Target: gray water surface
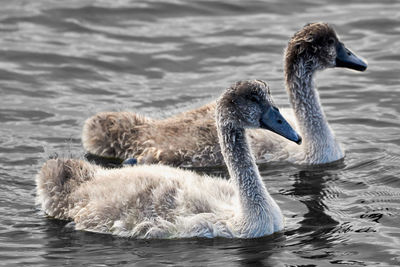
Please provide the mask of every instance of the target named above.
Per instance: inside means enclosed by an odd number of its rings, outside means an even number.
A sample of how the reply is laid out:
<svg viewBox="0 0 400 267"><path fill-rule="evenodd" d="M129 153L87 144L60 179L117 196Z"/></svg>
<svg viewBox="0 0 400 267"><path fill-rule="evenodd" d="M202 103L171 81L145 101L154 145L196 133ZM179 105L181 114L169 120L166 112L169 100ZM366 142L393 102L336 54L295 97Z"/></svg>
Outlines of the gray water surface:
<svg viewBox="0 0 400 267"><path fill-rule="evenodd" d="M400 63L400 1L272 1L190 1L178 0L165 3L156 1L100 0L43 1L14 0L2 2L0 13L0 266L57 266L61 265L90 266L130 265L143 266L167 265L176 266L351 266L400 266ZM283 83L283 51L290 37L305 24L314 20L332 23L346 46L368 61L369 69L363 73L340 69L332 69L319 73L316 81L327 117L346 153L345 161L328 166L310 168L281 164L261 166L264 182L286 216L286 230L282 233L254 240L199 239L152 241L136 240L78 231L64 222L47 218L35 205L35 176L45 160L52 154L80 157L84 154L80 138L82 126L86 118L100 111L130 110L154 117L162 117L202 105L214 99L234 81L245 79L263 79L268 81L276 101L281 107L289 107ZM224 170L204 170L212 174Z"/></svg>

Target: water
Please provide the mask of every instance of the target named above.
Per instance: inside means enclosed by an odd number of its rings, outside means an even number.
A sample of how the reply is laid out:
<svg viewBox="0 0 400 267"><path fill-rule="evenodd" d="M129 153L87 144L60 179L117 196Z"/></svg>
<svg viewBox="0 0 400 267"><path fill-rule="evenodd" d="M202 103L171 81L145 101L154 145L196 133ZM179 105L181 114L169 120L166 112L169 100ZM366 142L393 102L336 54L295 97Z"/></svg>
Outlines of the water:
<svg viewBox="0 0 400 267"><path fill-rule="evenodd" d="M141 2L124 0L114 1L95 0L65 1L45 0L39 1L15 0L2 3L0 17L0 266L49 266L64 265L107 266L111 265L248 266L393 266L400 265L400 104L400 55L400 3L396 1L299 1L171 1L167 3L152 1ZM159 118L202 105L217 97L222 90L234 81L242 79L266 79L269 83L277 103L286 108L288 103L283 84L282 52L291 35L306 23L313 21L325 21L334 25L345 44L369 62L369 68L364 74L336 68L319 74L317 81L324 108L333 129L346 151L346 159L340 163L318 168L307 168L281 164L261 166L265 184L281 207L286 218L286 230L280 234L255 240L187 240L141 241L77 231L64 222L48 219L35 205L35 176L45 159L54 153L79 157L83 155L80 138L81 129L85 119L99 111L132 110ZM208 172L224 172L220 170L204 170Z"/></svg>

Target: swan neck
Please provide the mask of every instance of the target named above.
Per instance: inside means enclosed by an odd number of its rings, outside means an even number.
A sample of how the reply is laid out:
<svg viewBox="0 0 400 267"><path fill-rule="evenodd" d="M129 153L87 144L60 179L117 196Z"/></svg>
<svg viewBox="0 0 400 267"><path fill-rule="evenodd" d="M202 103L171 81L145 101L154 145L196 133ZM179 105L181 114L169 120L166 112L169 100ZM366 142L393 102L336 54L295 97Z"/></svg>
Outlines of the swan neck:
<svg viewBox="0 0 400 267"><path fill-rule="evenodd" d="M286 86L292 107L294 111L299 131L303 138L304 154L307 162L316 163L324 163L324 161L332 161L342 157L343 154L339 145L336 141L333 132L330 128L320 102L320 97L314 85L314 76L316 72L320 67L314 62L313 58L305 58L299 57L293 62L286 62L285 66L286 82Z"/></svg>
<svg viewBox="0 0 400 267"><path fill-rule="evenodd" d="M256 232L260 235L264 235L267 231L271 231L271 226L274 231L282 229L283 225L283 218L279 208L268 192L261 179L254 157L248 144L244 129L234 127L233 124L219 124L217 125L222 152L230 175L230 179L235 183L239 191L239 196L242 213L243 231L255 233Z"/></svg>
<svg viewBox="0 0 400 267"><path fill-rule="evenodd" d="M244 201L256 201L261 202L265 201L264 195L265 197L268 193L262 181L253 156L248 145L244 129L236 129L232 127L227 127L224 129L223 148L222 148L225 161L227 165L230 176L237 184L245 197ZM257 195L263 197L258 199L256 198L252 199L253 195ZM249 184L255 185L250 189Z"/></svg>
<svg viewBox="0 0 400 267"><path fill-rule="evenodd" d="M326 123L326 119L321 105L319 96L314 84L314 77L316 70L312 67L313 63L312 61L307 61L300 58L297 64L290 65L288 70L286 72L286 85L289 95L291 104L294 109L296 116L301 124L302 125L312 126L312 122L316 120L323 123Z"/></svg>

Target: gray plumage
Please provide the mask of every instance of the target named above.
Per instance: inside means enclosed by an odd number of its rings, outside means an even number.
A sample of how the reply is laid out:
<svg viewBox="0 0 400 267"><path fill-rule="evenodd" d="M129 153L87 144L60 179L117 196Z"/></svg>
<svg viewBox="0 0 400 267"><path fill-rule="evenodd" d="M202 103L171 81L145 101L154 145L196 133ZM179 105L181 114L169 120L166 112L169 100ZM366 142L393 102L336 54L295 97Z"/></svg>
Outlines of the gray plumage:
<svg viewBox="0 0 400 267"><path fill-rule="evenodd" d="M247 131L249 142L257 161L288 161L298 164L321 164L335 161L344 157L344 153L327 121L321 105L319 96L313 82L315 71L335 67L336 48L339 41L334 30L328 25L324 23L313 23L306 26L292 37L285 52L285 76L286 86L292 109L282 109L282 113L300 133L303 137L303 144L298 146L273 133L255 129ZM97 114L86 121L83 130L82 139L84 148L90 153L101 156L125 159L135 157L140 164L149 163L160 163L177 166L198 166L219 165L223 164L223 158L219 147L215 123L213 119L215 103L211 103L198 109L189 111L163 120L154 120L129 112L105 112Z"/></svg>
<svg viewBox="0 0 400 267"><path fill-rule="evenodd" d="M260 81L248 81L238 83L226 90L216 103L216 121L218 136L231 179L227 180L220 178L199 175L194 172L162 165L142 165L117 169L106 169L81 160L71 159L51 159L46 162L37 177L37 201L46 214L55 218L74 221L77 229L138 238L169 238L202 237L252 238L267 235L282 230L284 225L281 211L266 189L261 179L245 134L245 128L261 127L262 119L266 114L263 110L274 106L266 84ZM254 101L255 96L259 101Z"/></svg>

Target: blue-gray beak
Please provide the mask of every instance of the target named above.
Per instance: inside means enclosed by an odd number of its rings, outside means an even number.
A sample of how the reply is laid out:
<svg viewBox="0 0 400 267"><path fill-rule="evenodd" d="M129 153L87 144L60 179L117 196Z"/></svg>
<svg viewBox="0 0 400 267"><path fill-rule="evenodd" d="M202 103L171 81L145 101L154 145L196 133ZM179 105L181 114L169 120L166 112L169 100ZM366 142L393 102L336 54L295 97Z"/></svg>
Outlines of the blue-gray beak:
<svg viewBox="0 0 400 267"><path fill-rule="evenodd" d="M367 63L362 60L358 57L352 52L344 46L344 44L339 42L337 45L336 50L337 55L336 60L336 67L341 67L348 68L360 71L364 71L367 67Z"/></svg>
<svg viewBox="0 0 400 267"><path fill-rule="evenodd" d="M265 112L264 113L260 121L261 127L262 128L269 130L290 140L300 145L302 141L301 137L290 125L284 118L276 107L269 107L267 111Z"/></svg>

